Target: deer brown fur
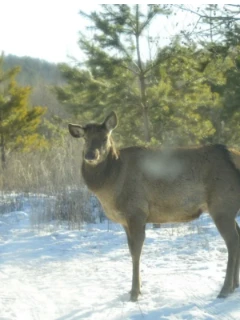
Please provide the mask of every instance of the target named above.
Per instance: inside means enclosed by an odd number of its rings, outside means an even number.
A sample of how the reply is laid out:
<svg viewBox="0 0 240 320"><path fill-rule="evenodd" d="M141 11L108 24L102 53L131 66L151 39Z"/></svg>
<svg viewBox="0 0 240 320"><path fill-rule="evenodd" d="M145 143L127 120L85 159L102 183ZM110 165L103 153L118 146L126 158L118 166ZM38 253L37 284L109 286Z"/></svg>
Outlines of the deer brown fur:
<svg viewBox="0 0 240 320"><path fill-rule="evenodd" d="M208 211L226 244L228 252L228 260L225 280L222 288L218 296L222 298L227 296L239 286L240 244L240 229L235 219L237 213L240 207L240 173L236 167L240 168L240 155L233 150L228 150L224 145L212 145L190 148L183 148L155 150L139 147L131 147L117 150L111 136L111 132L117 125L117 116L113 111L102 124L92 123L85 126L69 124L69 130L71 135L76 138L81 138L85 140L83 153L82 174L87 186L99 199L108 218L115 222L120 223L125 229L132 260L132 277L131 300L136 301L140 292L140 281L139 268L141 251L145 237L145 227L148 223L186 222L199 217L203 211Z"/></svg>

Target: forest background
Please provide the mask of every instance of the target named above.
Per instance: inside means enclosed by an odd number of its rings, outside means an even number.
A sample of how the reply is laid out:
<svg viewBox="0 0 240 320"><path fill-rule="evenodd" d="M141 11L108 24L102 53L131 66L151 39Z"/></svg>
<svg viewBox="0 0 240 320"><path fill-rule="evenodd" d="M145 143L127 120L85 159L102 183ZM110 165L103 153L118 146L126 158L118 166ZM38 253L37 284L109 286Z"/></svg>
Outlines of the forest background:
<svg viewBox="0 0 240 320"><path fill-rule="evenodd" d="M70 190L77 190L82 184L80 171L81 155L81 141L72 141L67 132L67 122L85 123L91 120L102 121L109 111L115 110L119 118L119 126L114 133L114 137L119 147L136 144L150 146L175 146L222 143L240 150L240 5L203 5L194 11L185 5L133 5L119 4L117 5L101 5L98 10L88 13L80 12L80 16L86 20L87 29L80 31L78 45L83 54L82 61L72 60L71 64L63 63L55 64L35 58L2 54L0 61L0 186L2 191L29 192L39 192L50 195L61 194L63 199ZM194 22L169 39L168 45L160 45L159 36L161 29L157 33L151 32L152 24L161 26L162 17L173 18L179 10L188 11L194 18Z"/></svg>

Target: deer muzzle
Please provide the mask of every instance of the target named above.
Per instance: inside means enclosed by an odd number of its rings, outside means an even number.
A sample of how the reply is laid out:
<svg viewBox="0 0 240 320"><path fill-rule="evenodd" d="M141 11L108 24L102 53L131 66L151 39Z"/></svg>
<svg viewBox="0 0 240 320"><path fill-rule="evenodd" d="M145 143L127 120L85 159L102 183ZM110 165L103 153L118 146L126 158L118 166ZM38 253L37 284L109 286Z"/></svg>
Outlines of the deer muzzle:
<svg viewBox="0 0 240 320"><path fill-rule="evenodd" d="M100 156L99 150L97 149L95 150L91 150L86 153L84 157L85 160L89 162L94 162L98 161L98 160Z"/></svg>

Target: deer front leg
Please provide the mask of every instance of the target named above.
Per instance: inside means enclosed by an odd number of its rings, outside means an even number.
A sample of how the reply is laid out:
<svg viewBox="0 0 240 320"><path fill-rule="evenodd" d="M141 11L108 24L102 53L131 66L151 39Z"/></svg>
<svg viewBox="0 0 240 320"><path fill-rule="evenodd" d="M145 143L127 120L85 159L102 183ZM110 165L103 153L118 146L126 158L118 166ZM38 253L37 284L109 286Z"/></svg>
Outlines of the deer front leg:
<svg viewBox="0 0 240 320"><path fill-rule="evenodd" d="M224 298L234 291L235 287L239 285L238 281L239 265L239 238L238 229L235 221L233 216L227 216L219 210L218 215L214 214L213 219L218 229L226 244L228 252L228 258L226 274L225 280L222 288L218 296L220 298ZM226 212L230 213L229 208Z"/></svg>
<svg viewBox="0 0 240 320"><path fill-rule="evenodd" d="M140 293L140 285L141 287L140 278L140 257L144 240L145 238L145 224L140 220L136 217L137 218L133 218L132 217L130 221L128 221L128 225L125 229L127 236L128 244L130 252L132 259L132 286L130 294L130 300L134 302L135 300L136 302Z"/></svg>

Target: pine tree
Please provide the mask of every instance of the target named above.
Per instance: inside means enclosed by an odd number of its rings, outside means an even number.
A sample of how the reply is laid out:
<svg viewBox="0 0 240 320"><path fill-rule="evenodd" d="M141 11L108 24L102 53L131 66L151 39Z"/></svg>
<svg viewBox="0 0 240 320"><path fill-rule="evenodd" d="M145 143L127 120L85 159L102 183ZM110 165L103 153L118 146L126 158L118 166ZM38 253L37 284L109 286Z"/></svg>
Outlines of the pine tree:
<svg viewBox="0 0 240 320"><path fill-rule="evenodd" d="M205 69L202 67L206 62L207 57L193 47L181 47L177 41L170 46L166 48L159 53L160 57L163 56L163 61L155 72L155 83L152 87L148 89L149 103L151 107L151 114L154 136L157 141L166 144L189 145L201 143L210 142L216 131L213 121L212 113L216 116L219 108L221 109L221 101L219 95L211 91L211 86L207 83L207 79L204 73ZM169 59L164 59L168 51Z"/></svg>
<svg viewBox="0 0 240 320"><path fill-rule="evenodd" d="M45 139L37 132L41 121L41 118L46 111L46 108L38 106L34 107L30 107L28 102L31 91L31 87L21 87L16 83L15 78L20 70L17 66L7 71L3 71L3 54L0 58L0 147L2 168L5 168L7 160L6 158L9 153L14 150L25 151L36 148L40 148L46 144Z"/></svg>
<svg viewBox="0 0 240 320"><path fill-rule="evenodd" d="M84 13L81 14L90 21L93 32L93 39L87 38L85 34L81 33L79 43L80 47L86 54L87 58L86 65L90 73L86 71L77 72L76 67L71 71L65 67L65 74L71 87L66 88L65 93L58 91L58 96L63 102L69 100L71 106L73 101L70 90L76 93L75 102L79 100L78 114L84 111L88 112L93 111L95 120L101 111L110 107L110 102L112 108L120 102L119 108L122 106L121 116L130 118L136 115L141 116L141 127L144 134L144 141L150 141L150 127L148 98L146 94L148 79L152 69L156 65L150 64L147 66L142 57L142 42L150 25L156 16L169 14L171 10L165 5L147 5L145 13L141 8L141 5L137 4L132 6L124 4L118 4L114 5L101 5L101 12L93 12L88 15ZM77 81L83 84L79 92L75 91ZM85 94L88 87L92 92L91 96ZM85 109L80 108L85 101ZM99 102L98 110L95 114L95 110ZM77 103L73 104L77 107Z"/></svg>

